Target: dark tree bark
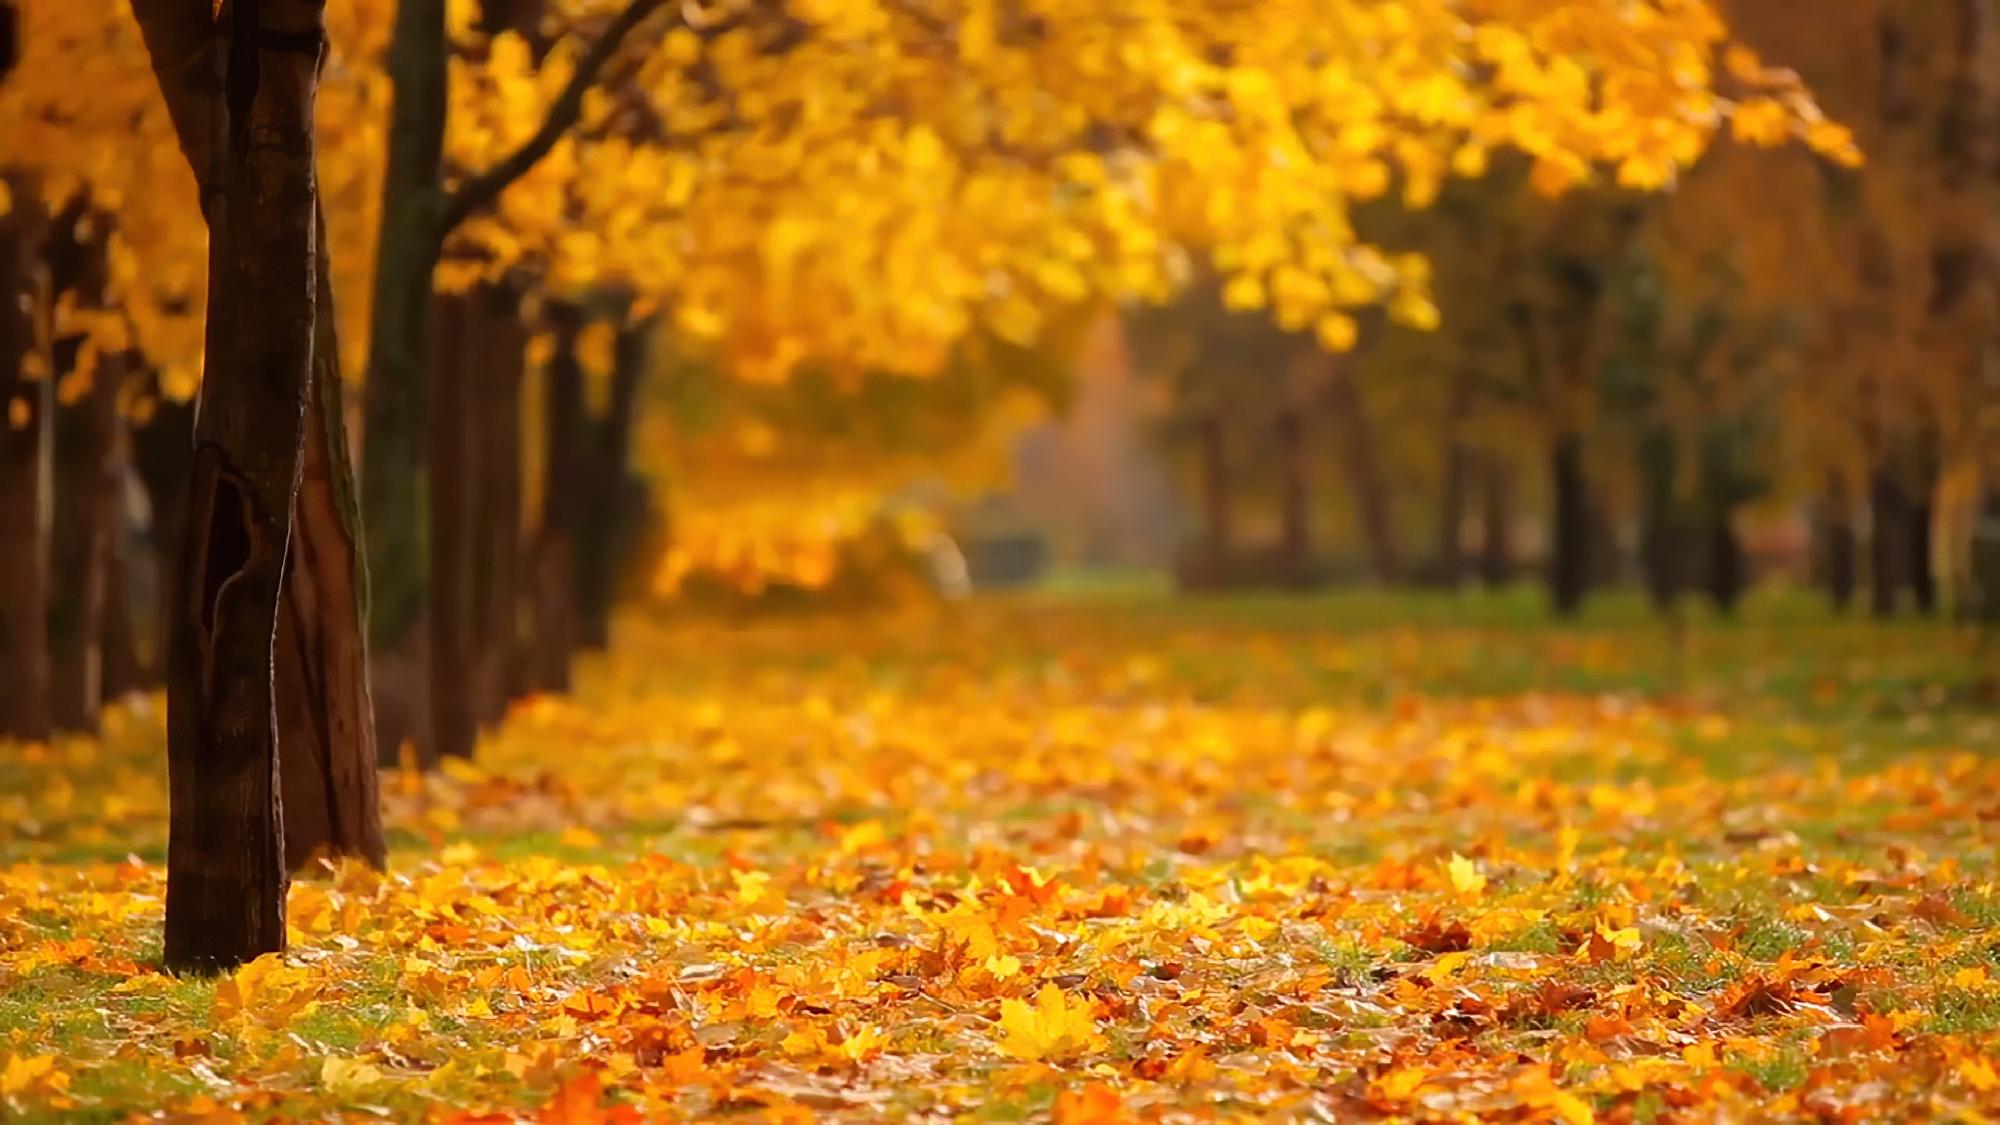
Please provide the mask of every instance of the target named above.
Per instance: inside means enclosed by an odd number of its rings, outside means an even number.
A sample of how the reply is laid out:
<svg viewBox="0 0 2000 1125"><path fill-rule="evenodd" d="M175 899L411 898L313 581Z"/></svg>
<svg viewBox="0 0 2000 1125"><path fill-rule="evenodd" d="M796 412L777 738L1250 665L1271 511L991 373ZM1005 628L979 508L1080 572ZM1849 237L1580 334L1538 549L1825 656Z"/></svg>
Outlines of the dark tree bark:
<svg viewBox="0 0 2000 1125"><path fill-rule="evenodd" d="M1711 603L1724 614L1733 614L1748 589L1749 571L1747 555L1733 517L1733 509L1717 504L1708 513L1706 535L1708 556L1706 572L1708 593Z"/></svg>
<svg viewBox="0 0 2000 1125"><path fill-rule="evenodd" d="M1655 609L1666 610L1674 606L1687 586L1690 541L1699 536L1690 535L1683 504L1676 490L1680 454L1670 433L1655 428L1640 439L1639 466L1643 494L1640 559L1643 582Z"/></svg>
<svg viewBox="0 0 2000 1125"><path fill-rule="evenodd" d="M470 758L475 750L478 728L473 701L474 517L476 502L470 422L473 372L473 296L442 293L435 298L429 418L429 461L431 482L429 606L431 715L430 747L438 757Z"/></svg>
<svg viewBox="0 0 2000 1125"><path fill-rule="evenodd" d="M546 372L546 425L543 509L537 541L534 575L534 640L531 657L534 688L546 692L567 692L570 686L571 658L577 647L574 588L574 574L579 506L576 499L584 477L585 411L582 370L576 354L577 339L583 325L582 312L574 305L554 302L547 311L556 346Z"/></svg>
<svg viewBox="0 0 2000 1125"><path fill-rule="evenodd" d="M0 736L44 740L51 733L49 653L46 626L50 560L53 382L44 374L38 377L26 367L30 361L47 364L49 357L36 312L48 302L46 280L38 258L47 218L37 210L32 182L11 175L4 180L16 201L10 213L0 217L0 406L9 416L0 422Z"/></svg>
<svg viewBox="0 0 2000 1125"><path fill-rule="evenodd" d="M1480 458L1483 464L1480 522L1481 537L1480 580L1487 589L1499 589L1511 584L1516 576L1514 524L1516 507L1512 468L1499 455L1489 452Z"/></svg>
<svg viewBox="0 0 2000 1125"><path fill-rule="evenodd" d="M643 512L639 510L630 464L640 387L649 363L654 322L646 320L623 325L617 335L613 375L605 416L587 427L592 433L583 453L585 459L583 489L576 499L580 509L576 533L575 583L578 639L583 648L601 650L609 646L611 613L634 546Z"/></svg>
<svg viewBox="0 0 2000 1125"><path fill-rule="evenodd" d="M1589 589L1592 547L1591 508L1582 437L1573 431L1557 434L1550 449L1551 484L1553 505L1548 567L1550 595L1555 612L1563 616L1574 616L1581 611Z"/></svg>
<svg viewBox="0 0 2000 1125"><path fill-rule="evenodd" d="M106 597L101 644L103 656L102 685L104 700L111 702L154 686L153 675L140 654L139 630L134 618L132 599L133 589L129 563L130 541L124 525L125 512L122 483L120 490L113 495L110 508L102 518L113 530L105 560Z"/></svg>
<svg viewBox="0 0 2000 1125"><path fill-rule="evenodd" d="M1281 495L1280 562L1283 579L1303 585L1309 581L1312 564L1310 530L1310 489L1304 426L1300 411L1288 406L1276 420L1275 435L1282 476Z"/></svg>
<svg viewBox="0 0 2000 1125"><path fill-rule="evenodd" d="M324 42L324 10L318 0L237 0L227 13L224 84L208 118L214 168L203 184L210 235L210 286L202 399L196 429L188 524L167 647L170 819L164 961L173 970L216 971L284 947L286 887L275 693L274 640L301 461L313 363L317 277L313 109ZM147 44L171 109L177 88L193 80L150 33ZM135 5L143 29L163 10L185 19L174 5Z"/></svg>
<svg viewBox="0 0 2000 1125"><path fill-rule="evenodd" d="M481 387L470 403L477 470L474 539L477 570L475 587L474 710L480 725L497 724L523 680L519 622L522 602L521 581L524 546L522 523L521 418L527 337L518 295L506 288L488 286L477 291L473 307L479 328L473 334Z"/></svg>
<svg viewBox="0 0 2000 1125"><path fill-rule="evenodd" d="M1335 357L1327 386L1334 430L1355 506L1359 534L1374 579L1382 586L1392 586L1401 579L1400 555L1395 536L1392 499L1378 455L1372 421L1344 358Z"/></svg>

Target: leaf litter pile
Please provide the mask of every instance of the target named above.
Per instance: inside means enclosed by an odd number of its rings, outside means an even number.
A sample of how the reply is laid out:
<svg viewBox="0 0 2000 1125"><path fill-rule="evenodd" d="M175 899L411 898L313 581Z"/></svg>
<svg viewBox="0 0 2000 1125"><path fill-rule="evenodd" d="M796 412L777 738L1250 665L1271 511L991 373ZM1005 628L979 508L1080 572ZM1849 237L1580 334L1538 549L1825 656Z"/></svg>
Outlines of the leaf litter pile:
<svg viewBox="0 0 2000 1125"><path fill-rule="evenodd" d="M1689 1121L1757 1115L1866 1119L2000 1112L2000 895L1993 860L2000 819L1999 724L1943 689L1960 662L1941 631L1818 624L1715 626L1674 657L1659 627L1401 626L1213 609L999 605L936 613L724 627L628 622L615 655L586 667L578 697L524 702L471 765L384 779L391 873L343 865L300 876L290 893L291 950L212 981L158 973L165 813L157 704L116 714L103 740L0 747L0 1118L352 1118L580 1122L716 1116L1049 1118L1064 1122L1247 1117Z"/></svg>

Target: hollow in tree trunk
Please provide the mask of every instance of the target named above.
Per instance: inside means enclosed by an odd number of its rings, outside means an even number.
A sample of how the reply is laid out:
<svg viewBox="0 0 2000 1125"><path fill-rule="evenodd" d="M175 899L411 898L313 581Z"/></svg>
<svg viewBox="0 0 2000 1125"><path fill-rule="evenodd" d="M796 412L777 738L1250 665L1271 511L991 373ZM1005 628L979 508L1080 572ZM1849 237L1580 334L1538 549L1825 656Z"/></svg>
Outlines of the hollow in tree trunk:
<svg viewBox="0 0 2000 1125"><path fill-rule="evenodd" d="M0 427L0 735L39 740L51 734L50 665L46 621L50 561L53 383L45 374L49 358L37 314L48 298L38 253L47 218L35 206L34 184L12 175L4 181L16 203L0 220L0 406L9 416Z"/></svg>
<svg viewBox="0 0 2000 1125"><path fill-rule="evenodd" d="M1589 589L1592 547L1591 508L1581 435L1564 431L1553 440L1550 456L1553 508L1548 567L1551 602L1557 614L1568 617L1580 613Z"/></svg>
<svg viewBox="0 0 2000 1125"><path fill-rule="evenodd" d="M204 183L210 247L204 382L195 438L188 530L179 569L167 653L170 822L164 951L170 970L216 971L285 947L285 865L276 718L274 642L301 459L315 345L316 239L313 109L324 40L324 9L312 0L236 0L228 15L224 95L209 117L214 170ZM165 89L188 80L175 60L154 49L154 68Z"/></svg>

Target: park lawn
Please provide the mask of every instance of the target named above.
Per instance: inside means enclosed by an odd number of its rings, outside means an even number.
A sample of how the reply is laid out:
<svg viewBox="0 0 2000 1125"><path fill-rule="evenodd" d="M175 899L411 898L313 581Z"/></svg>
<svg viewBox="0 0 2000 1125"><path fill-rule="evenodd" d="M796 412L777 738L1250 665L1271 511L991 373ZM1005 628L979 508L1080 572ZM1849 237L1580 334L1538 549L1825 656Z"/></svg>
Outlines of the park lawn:
<svg viewBox="0 0 2000 1125"><path fill-rule="evenodd" d="M1075 1122L1166 1116L1505 1117L1564 1120L1769 1115L1932 1116L2000 1112L1999 717L1972 700L1968 656L1944 627L1835 622L1798 598L1765 598L1734 623L1698 618L1678 637L1633 603L1612 601L1576 627L1547 624L1530 596L1204 599L1102 591L881 614L726 625L626 619L614 656L587 662L575 697L526 701L470 766L383 779L394 847L388 876L342 866L293 885L291 950L216 982L158 974L165 792L156 704L115 714L102 741L0 747L0 1117L116 1120L146 1114L589 1121L684 1116L1055 1118Z"/></svg>

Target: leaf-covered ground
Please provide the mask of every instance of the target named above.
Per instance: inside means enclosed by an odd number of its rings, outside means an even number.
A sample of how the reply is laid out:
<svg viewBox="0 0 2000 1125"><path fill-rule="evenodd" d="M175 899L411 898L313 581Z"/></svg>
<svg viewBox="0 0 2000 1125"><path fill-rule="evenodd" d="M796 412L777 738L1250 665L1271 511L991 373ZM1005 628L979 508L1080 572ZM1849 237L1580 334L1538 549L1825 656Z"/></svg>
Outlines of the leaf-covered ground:
<svg viewBox="0 0 2000 1125"><path fill-rule="evenodd" d="M157 973L164 793L157 716L121 712L103 742L0 747L0 1117L269 1116L582 1121L695 1115L1052 1117L1065 1122L1252 1116L1698 1120L1770 1115L1868 1119L2000 1112L2000 896L1993 843L2000 832L2000 723L1964 697L1965 659L1941 628L1834 624L1788 604L1760 606L1747 625L1700 625L1682 646L1629 608L1580 629L1540 625L1525 603L1333 600L1175 604L1145 601L986 605L869 621L830 619L732 628L627 621L616 657L587 664L577 698L526 703L470 769L384 780L396 845L387 877L348 867L294 885L292 951L213 982Z"/></svg>

